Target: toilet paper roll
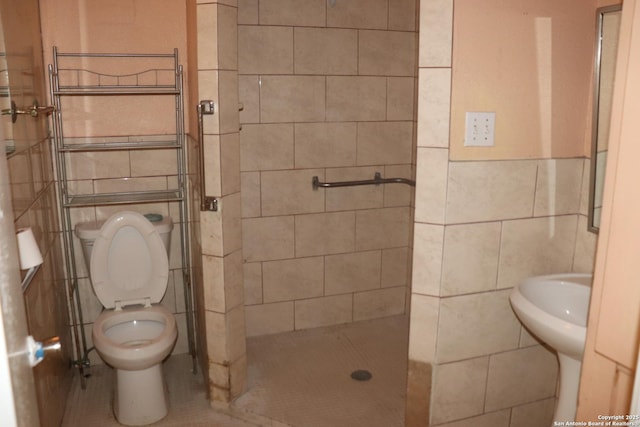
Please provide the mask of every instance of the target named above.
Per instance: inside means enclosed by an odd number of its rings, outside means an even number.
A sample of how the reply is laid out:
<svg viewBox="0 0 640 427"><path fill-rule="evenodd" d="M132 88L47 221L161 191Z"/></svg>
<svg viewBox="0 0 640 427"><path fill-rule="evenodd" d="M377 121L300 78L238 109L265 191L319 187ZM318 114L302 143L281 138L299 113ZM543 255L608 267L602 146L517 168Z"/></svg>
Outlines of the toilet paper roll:
<svg viewBox="0 0 640 427"><path fill-rule="evenodd" d="M43 263L43 258L35 239L33 232L31 228L23 228L18 230L17 235L17 240L19 252L20 266L22 270L29 269Z"/></svg>

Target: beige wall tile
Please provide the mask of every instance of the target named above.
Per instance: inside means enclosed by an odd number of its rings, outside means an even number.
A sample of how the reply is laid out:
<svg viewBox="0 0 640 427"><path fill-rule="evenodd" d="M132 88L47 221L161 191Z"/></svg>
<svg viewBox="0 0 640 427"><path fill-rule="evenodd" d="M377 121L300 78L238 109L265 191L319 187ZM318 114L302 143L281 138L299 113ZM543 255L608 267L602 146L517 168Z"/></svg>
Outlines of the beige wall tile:
<svg viewBox="0 0 640 427"><path fill-rule="evenodd" d="M381 286L383 287L406 286L408 281L409 249L407 248L396 248L392 249L386 249L382 251L381 278Z"/></svg>
<svg viewBox="0 0 640 427"><path fill-rule="evenodd" d="M406 164L411 163L411 158L413 137L413 124L409 121L404 122L365 122L358 123L357 149L357 165L392 164Z"/></svg>
<svg viewBox="0 0 640 427"><path fill-rule="evenodd" d="M293 216L283 216L279 217L270 217L245 219L242 221L243 235L243 250L245 261L259 261L292 258L294 255L294 220Z"/></svg>
<svg viewBox="0 0 640 427"><path fill-rule="evenodd" d="M251 263L244 263L243 266L244 290L245 298L245 304L247 305L262 304L263 300L262 293L263 295L262 286L262 263L258 262Z"/></svg>
<svg viewBox="0 0 640 427"><path fill-rule="evenodd" d="M517 348L520 335L520 322L516 319L509 302L510 290L500 291L446 298L442 300L440 311L440 322L438 332L438 361L443 363L496 353Z"/></svg>
<svg viewBox="0 0 640 427"><path fill-rule="evenodd" d="M434 425L449 421L465 418L483 413L485 387L489 362L488 356L449 364L437 365L434 370L433 392L431 406L431 420Z"/></svg>
<svg viewBox="0 0 640 427"><path fill-rule="evenodd" d="M222 219L222 212L199 211L200 221L200 226L201 234L200 239L202 247L202 255L223 256L223 242Z"/></svg>
<svg viewBox="0 0 640 427"><path fill-rule="evenodd" d="M445 228L444 253L443 260L441 295L457 295L491 290L496 288L500 243L501 224L497 222L449 226Z"/></svg>
<svg viewBox="0 0 640 427"><path fill-rule="evenodd" d="M239 95L239 101L242 105L242 109L239 113L239 117L240 123L258 123L260 120L260 108L259 91L260 87L259 83L260 79L259 76L251 75L238 75Z"/></svg>
<svg viewBox="0 0 640 427"><path fill-rule="evenodd" d="M218 68L228 70L238 70L238 15L238 9L235 7L231 7L224 5L218 5L217 27L218 49Z"/></svg>
<svg viewBox="0 0 640 427"><path fill-rule="evenodd" d="M352 1L338 2L333 6L327 6L327 27L333 27L360 28L387 29L388 0L350 0Z"/></svg>
<svg viewBox="0 0 640 427"><path fill-rule="evenodd" d="M238 24L241 25L245 24L252 25L257 25L259 17L259 0L238 0Z"/></svg>
<svg viewBox="0 0 640 427"><path fill-rule="evenodd" d="M339 187L326 190L326 211L338 211L362 209L381 208L383 207L384 186L355 186L351 187ZM336 182L358 180L368 180L373 179L375 174L381 168L373 167L362 167L358 168L349 168L327 169L326 174L326 182Z"/></svg>
<svg viewBox="0 0 640 427"><path fill-rule="evenodd" d="M444 236L444 227L439 225L417 223L414 225L413 254L412 291L419 294L436 296L440 295L440 290Z"/></svg>
<svg viewBox="0 0 640 427"><path fill-rule="evenodd" d="M345 295L340 295L317 298L295 301L295 329L297 330L352 322L352 294Z"/></svg>
<svg viewBox="0 0 640 427"><path fill-rule="evenodd" d="M447 191L448 170L449 164L448 157L449 153L449 149L433 148L417 148L417 154L415 200L415 219L419 222L427 222L441 224L445 223L445 218Z"/></svg>
<svg viewBox="0 0 640 427"><path fill-rule="evenodd" d="M324 191L313 190L311 183L313 176L318 176L322 179L322 170L316 169L305 169L303 170L269 171L261 173L262 192L262 214L265 216L294 214L320 212L324 210Z"/></svg>
<svg viewBox="0 0 640 427"><path fill-rule="evenodd" d="M245 307L246 323L247 330L246 335L249 337L291 331L294 329L294 303L291 301L278 303L255 305Z"/></svg>
<svg viewBox="0 0 640 427"><path fill-rule="evenodd" d="M154 176L150 177L145 177L121 179L106 179L94 180L93 187L97 193L130 192L137 191L160 190L164 190L168 188L167 181L167 177L163 176ZM123 210L120 205L121 210Z"/></svg>
<svg viewBox="0 0 640 427"><path fill-rule="evenodd" d="M240 191L240 139L238 133L233 133L229 134L220 135L220 156L221 162L220 166L221 172L221 185L222 195L225 195L238 192Z"/></svg>
<svg viewBox="0 0 640 427"><path fill-rule="evenodd" d="M307 215L300 215L295 217L295 252L297 256L305 256L352 252L355 248L355 216L354 212L344 212L340 213L327 213Z"/></svg>
<svg viewBox="0 0 640 427"><path fill-rule="evenodd" d="M391 185L384 185L384 207L405 206L411 206L415 187L404 184L393 184ZM388 178L396 178L396 177L416 180L413 174L414 167L410 165L386 165L384 168L384 172L383 177Z"/></svg>
<svg viewBox="0 0 640 427"><path fill-rule="evenodd" d="M240 192L228 195L220 199L219 206L222 212L223 249L224 256L243 248L242 247L242 234L241 211L241 197Z"/></svg>
<svg viewBox="0 0 640 427"><path fill-rule="evenodd" d="M387 120L413 120L414 116L414 91L416 78L412 77L389 77L387 80Z"/></svg>
<svg viewBox="0 0 640 427"><path fill-rule="evenodd" d="M420 68L418 74L418 100L417 121L418 132L417 143L418 147L440 147L445 148L449 146L450 111L451 99L451 70L447 68L425 69Z"/></svg>
<svg viewBox="0 0 640 427"><path fill-rule="evenodd" d="M449 178L446 217L447 223L454 223L484 221L528 217L532 216L537 161L518 161L451 162L449 166Z"/></svg>
<svg viewBox="0 0 640 427"><path fill-rule="evenodd" d="M422 0L419 9L420 10L419 49L419 67L451 67L452 36L453 12L453 0L434 0L426 1Z"/></svg>
<svg viewBox="0 0 640 427"><path fill-rule="evenodd" d="M260 22L261 25L285 25L308 26L317 26L324 27L326 18L326 8L324 0L272 0L268 1L261 1L259 10Z"/></svg>
<svg viewBox="0 0 640 427"><path fill-rule="evenodd" d="M204 159L205 177L204 181L206 194L208 196L218 196L222 195L221 171L220 158L220 135L204 135Z"/></svg>
<svg viewBox="0 0 640 427"><path fill-rule="evenodd" d="M218 105L220 129L220 134L233 133L237 133L239 128L238 76L236 71L219 71L219 96Z"/></svg>
<svg viewBox="0 0 640 427"><path fill-rule="evenodd" d="M439 298L435 297L420 295L415 293L411 295L411 302L409 336L409 351L408 349L409 360L422 362L431 364L435 359L437 333L439 310Z"/></svg>
<svg viewBox="0 0 640 427"><path fill-rule="evenodd" d="M217 38L210 36L217 33L218 9L217 4L203 4L198 6L197 11L197 64L198 70L210 69L214 69L218 68L218 51Z"/></svg>
<svg viewBox="0 0 640 427"><path fill-rule="evenodd" d="M355 293L353 297L353 320L357 321L373 319L402 314L405 312L405 306L407 287L398 287Z"/></svg>
<svg viewBox="0 0 640 427"><path fill-rule="evenodd" d="M330 76L327 79L326 109L327 108L326 116L328 121L366 121L385 120L386 108L386 79L382 77L372 77Z"/></svg>
<svg viewBox="0 0 640 427"><path fill-rule="evenodd" d="M576 240L572 271L582 273L592 273L594 269L595 254L597 239L597 235L587 230L587 217L580 215L578 217L578 222Z"/></svg>
<svg viewBox="0 0 640 427"><path fill-rule="evenodd" d="M512 413L510 427L534 427L546 425L552 425L555 402L555 397L515 407L512 409Z"/></svg>
<svg viewBox="0 0 640 427"><path fill-rule="evenodd" d="M509 427L510 411L508 410L503 410L473 417L463 420L439 425L439 427Z"/></svg>
<svg viewBox="0 0 640 427"><path fill-rule="evenodd" d="M262 76L261 81L260 103L261 113L261 122L265 123L276 122L312 122L325 120L325 76Z"/></svg>
<svg viewBox="0 0 640 427"><path fill-rule="evenodd" d="M205 308L208 310L224 313L239 305L243 304L244 300L243 278L242 265L242 256L241 251L237 251L223 258L210 256L203 256L203 271Z"/></svg>
<svg viewBox="0 0 640 427"><path fill-rule="evenodd" d="M292 169L294 164L294 139L293 124L288 123L286 124L245 124L240 134L241 150L241 158L240 166L242 171Z"/></svg>
<svg viewBox="0 0 640 427"><path fill-rule="evenodd" d="M577 216L567 216L551 217L506 221L503 224L498 275L498 288L509 288L514 286L524 279L531 276L571 271L576 237Z"/></svg>
<svg viewBox="0 0 640 427"><path fill-rule="evenodd" d="M541 346L527 348L493 355L490 360L486 394L485 411L492 411L555 396L557 371L557 359L554 353Z"/></svg>
<svg viewBox="0 0 640 427"><path fill-rule="evenodd" d="M415 53L416 39L416 34L411 32L381 31L375 31L361 30L358 34L358 74L363 75L408 76L414 76L416 71L416 57Z"/></svg>
<svg viewBox="0 0 640 427"><path fill-rule="evenodd" d="M259 217L261 213L260 190L260 172L241 172L241 186L242 208L242 217L244 218Z"/></svg>
<svg viewBox="0 0 640 427"><path fill-rule="evenodd" d="M318 28L305 28L295 27L294 32L295 43L294 52L294 60L295 74L336 75L353 75L358 74L358 30Z"/></svg>
<svg viewBox="0 0 640 427"><path fill-rule="evenodd" d="M246 354L246 329L244 305L240 304L226 313L225 317L226 325L226 332L227 336L226 341L228 349L227 351L228 357L227 361L235 361L242 357Z"/></svg>
<svg viewBox="0 0 640 427"><path fill-rule="evenodd" d="M340 294L380 288L380 275L381 251L371 251L325 256L325 263L324 275L325 283L325 295Z"/></svg>
<svg viewBox="0 0 640 427"><path fill-rule="evenodd" d="M389 9L388 26L390 30L416 31L417 0L389 0Z"/></svg>
<svg viewBox="0 0 640 427"><path fill-rule="evenodd" d="M296 123L295 128L295 168L354 166L356 162L356 123Z"/></svg>
<svg viewBox="0 0 640 427"><path fill-rule="evenodd" d="M589 206L589 195L590 187L589 189L590 175L590 159L586 158L588 159L584 159L582 178L581 185L581 191L579 212L581 215L588 216Z"/></svg>
<svg viewBox="0 0 640 427"><path fill-rule="evenodd" d="M238 26L238 71L243 74L293 74L293 29L289 27L263 26L243 26Z"/></svg>
<svg viewBox="0 0 640 427"><path fill-rule="evenodd" d="M540 160L538 166L535 201L534 206L534 216L562 215L563 214L578 213L580 200L580 191L582 182L583 168L584 163L583 159L551 159L549 160Z"/></svg>
<svg viewBox="0 0 640 427"><path fill-rule="evenodd" d="M128 152L83 152L79 153L74 153L67 165L69 165L68 172L69 179L76 180L105 178L124 177L129 177L131 173ZM16 170L27 170L29 169L15 168L12 167L12 173Z"/></svg>
<svg viewBox="0 0 640 427"><path fill-rule="evenodd" d="M198 92L197 97L201 100L213 100L215 104L215 110L219 114L205 115L203 118L203 130L205 135L220 134L220 121L219 84L219 72L210 70L198 70Z"/></svg>
<svg viewBox="0 0 640 427"><path fill-rule="evenodd" d="M324 261L323 257L313 257L309 258L299 258L288 260L263 262L263 288L264 302L267 303L317 297L323 295L324 273Z"/></svg>
<svg viewBox="0 0 640 427"><path fill-rule="evenodd" d="M409 225L412 221L410 208L382 208L384 209L366 210L356 212L356 250L381 249L406 246L409 242Z"/></svg>

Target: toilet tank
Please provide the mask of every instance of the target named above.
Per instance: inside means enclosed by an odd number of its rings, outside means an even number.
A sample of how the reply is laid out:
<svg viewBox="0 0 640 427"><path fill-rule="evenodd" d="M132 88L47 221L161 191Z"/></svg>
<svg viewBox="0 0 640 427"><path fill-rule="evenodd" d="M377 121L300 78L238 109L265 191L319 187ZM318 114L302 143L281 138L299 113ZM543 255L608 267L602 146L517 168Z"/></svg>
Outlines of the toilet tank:
<svg viewBox="0 0 640 427"><path fill-rule="evenodd" d="M106 220L97 221L82 222L75 225L75 235L80 239L85 265L89 272L92 249L94 242L102 226ZM163 216L161 220L155 220L160 215L156 214L147 216L153 219L151 222L155 227L159 234L167 253L167 257L169 257L171 244L171 234L173 227L173 222L171 217L167 216Z"/></svg>

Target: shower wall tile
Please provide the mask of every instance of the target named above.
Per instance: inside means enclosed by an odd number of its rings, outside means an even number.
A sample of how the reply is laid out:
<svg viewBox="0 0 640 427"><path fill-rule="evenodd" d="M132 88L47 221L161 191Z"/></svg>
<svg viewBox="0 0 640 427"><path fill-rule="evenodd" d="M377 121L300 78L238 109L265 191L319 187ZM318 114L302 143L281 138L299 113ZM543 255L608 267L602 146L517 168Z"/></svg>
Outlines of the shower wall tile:
<svg viewBox="0 0 640 427"><path fill-rule="evenodd" d="M358 32L358 74L363 75L406 76L414 76L416 68L416 57L415 53L416 37L415 33L410 32L380 31L362 30ZM407 47L399 50L399 46Z"/></svg>
<svg viewBox="0 0 640 427"><path fill-rule="evenodd" d="M357 150L357 165L384 164L407 164L411 163L411 152L413 129L413 124L409 121L403 122L362 122L358 123Z"/></svg>
<svg viewBox="0 0 640 427"><path fill-rule="evenodd" d="M489 363L489 357L482 357L454 363L438 365L434 370L433 395L431 406L431 420L433 424L437 424L482 414L484 407L484 395Z"/></svg>
<svg viewBox="0 0 640 427"><path fill-rule="evenodd" d="M295 301L295 329L305 329L347 323L351 322L353 318L352 310L353 300L352 294L339 295Z"/></svg>
<svg viewBox="0 0 640 427"><path fill-rule="evenodd" d="M220 136L220 163L221 185L221 195L227 195L232 193L236 193L240 191L240 140L238 132L226 134Z"/></svg>
<svg viewBox="0 0 640 427"><path fill-rule="evenodd" d="M227 70L238 70L238 62L239 58L238 51L238 8L220 4L218 5L217 28L218 60L217 68Z"/></svg>
<svg viewBox="0 0 640 427"><path fill-rule="evenodd" d="M552 397L556 393L557 359L554 353L541 346L526 348L492 355L490 359L486 393L485 410L492 411ZM524 365L528 369L522 369Z"/></svg>
<svg viewBox="0 0 640 427"><path fill-rule="evenodd" d="M359 66L358 57L358 31L348 29L304 28L297 27L294 31L294 38L295 42L294 55L295 60L294 65L296 74L333 75L357 75Z"/></svg>
<svg viewBox="0 0 640 427"><path fill-rule="evenodd" d="M359 186L354 187L340 187L326 190L326 211L337 211L379 208L383 208L384 192L383 186ZM361 167L357 168L349 168L327 169L326 176L326 181L330 182L334 182L358 180L367 180L372 179L379 168L373 167Z"/></svg>
<svg viewBox="0 0 640 427"><path fill-rule="evenodd" d="M200 4L197 9L197 29L198 33L197 54L197 64L198 70L209 69L214 69L218 68L218 48L217 39L210 35L217 34L218 16L218 4Z"/></svg>
<svg viewBox="0 0 640 427"><path fill-rule="evenodd" d="M453 0L420 0L420 4L419 8L420 12L419 51L419 67L451 67L453 27Z"/></svg>
<svg viewBox="0 0 640 427"><path fill-rule="evenodd" d="M353 166L356 162L356 143L357 127L356 123L329 123L295 123L295 168L302 168Z"/></svg>
<svg viewBox="0 0 640 427"><path fill-rule="evenodd" d="M241 154L240 170L244 171L292 169L294 164L294 126L290 123L283 124L244 124L240 134Z"/></svg>
<svg viewBox="0 0 640 427"><path fill-rule="evenodd" d="M242 207L242 214L243 218L259 217L261 213L261 208L260 193L261 189L260 182L260 172L241 172L241 195L242 199L241 203Z"/></svg>
<svg viewBox="0 0 640 427"><path fill-rule="evenodd" d="M342 2L338 1L332 6L327 7L327 27L333 27L383 29L387 29L388 4L388 0L353 0Z"/></svg>
<svg viewBox="0 0 640 427"><path fill-rule="evenodd" d="M416 79L413 77L389 77L387 80L387 120L413 120L414 108L413 109L414 97L414 91Z"/></svg>
<svg viewBox="0 0 640 427"><path fill-rule="evenodd" d="M447 178L449 165L448 156L449 154L448 149L432 148L423 148L419 147L417 150L417 165L415 195L415 204L416 210L415 217L416 221L428 223L441 224L445 223L445 217L447 194Z"/></svg>
<svg viewBox="0 0 640 427"><path fill-rule="evenodd" d="M437 326L439 314L439 297L427 296L413 293L410 301L411 307L410 311L409 342L408 356L409 360L429 364L435 361L437 330Z"/></svg>
<svg viewBox="0 0 640 427"><path fill-rule="evenodd" d="M341 212L337 213L326 213L306 215L299 215L295 217L295 254L298 256L303 256L322 255L349 252L355 251L355 222L356 220L354 212Z"/></svg>
<svg viewBox="0 0 640 427"><path fill-rule="evenodd" d="M324 294L327 295L349 293L380 288L380 263L381 251L370 251L326 256L324 268Z"/></svg>
<svg viewBox="0 0 640 427"><path fill-rule="evenodd" d="M448 223L476 222L530 217L533 212L533 207L537 166L537 161L529 160L516 161L451 162L449 166L449 174L446 217Z"/></svg>
<svg viewBox="0 0 640 427"><path fill-rule="evenodd" d="M218 72L219 92L217 105L219 114L220 134L237 133L239 128L238 76L237 71L226 71L222 70Z"/></svg>
<svg viewBox="0 0 640 427"><path fill-rule="evenodd" d="M487 291L496 289L500 246L501 222L482 223L447 226L445 230L441 293L443 296L464 294Z"/></svg>
<svg viewBox="0 0 640 427"><path fill-rule="evenodd" d="M261 261L294 258L294 216L279 216L275 217L252 218L243 220L243 255L246 261Z"/></svg>
<svg viewBox="0 0 640 427"><path fill-rule="evenodd" d="M263 76L260 94L261 123L280 122L308 122L325 121L325 77L321 76Z"/></svg>
<svg viewBox="0 0 640 427"><path fill-rule="evenodd" d="M445 298L441 300L438 336L437 359L439 363L449 362L496 353L517 348L520 335L520 323L516 318L510 306L509 299L510 290L490 292Z"/></svg>
<svg viewBox="0 0 640 427"><path fill-rule="evenodd" d="M242 109L240 112L240 122L244 124L248 123L258 123L260 120L260 77L253 75L241 75L238 77L239 95L239 103L242 104ZM244 125L242 130L244 132Z"/></svg>
<svg viewBox="0 0 640 427"><path fill-rule="evenodd" d="M499 288L511 288L527 277L544 274L571 271L575 247L577 220L577 215L535 218L503 222L498 278L497 284Z"/></svg>
<svg viewBox="0 0 640 427"><path fill-rule="evenodd" d="M220 112L219 97L220 99L219 88L219 72L216 70L198 70L198 99L203 100L213 100L217 105L217 111ZM215 114L211 115L205 115L203 118L203 130L206 135L219 135L220 131L220 114Z"/></svg>
<svg viewBox="0 0 640 427"><path fill-rule="evenodd" d="M550 398L548 399L542 400L527 404L514 407L512 413L510 427L533 427L545 425L552 425L555 402L555 398Z"/></svg>
<svg viewBox="0 0 640 427"><path fill-rule="evenodd" d="M375 319L388 316L400 315L405 312L405 305L407 288L404 286L355 293L353 297L353 320L356 321Z"/></svg>
<svg viewBox="0 0 640 427"><path fill-rule="evenodd" d="M238 25L257 25L259 22L259 0L238 0Z"/></svg>
<svg viewBox="0 0 640 427"><path fill-rule="evenodd" d="M223 239L223 254L227 255L242 248L241 198L240 193L236 193L225 196L219 200L223 223L222 225Z"/></svg>
<svg viewBox="0 0 640 427"><path fill-rule="evenodd" d="M238 68L240 73L245 74L293 74L293 31L292 27L268 26L248 26L240 25L238 29Z"/></svg>
<svg viewBox="0 0 640 427"><path fill-rule="evenodd" d="M277 333L290 331L294 330L294 301L281 302L269 304L251 305L246 306L245 310L247 333L247 337Z"/></svg>
<svg viewBox="0 0 640 427"><path fill-rule="evenodd" d="M501 411L493 412L482 415L472 417L462 420L438 425L438 427L509 427L510 414L510 410L503 410Z"/></svg>
<svg viewBox="0 0 640 427"><path fill-rule="evenodd" d="M262 304L263 302L262 268L262 263L258 262L243 263L244 297L246 305Z"/></svg>
<svg viewBox="0 0 640 427"><path fill-rule="evenodd" d="M262 172L261 177L261 195L262 214L266 216L322 212L324 208L325 197L323 192L313 190L311 184L313 176L318 176L322 178L322 169L305 169L303 170L272 171Z"/></svg>
<svg viewBox="0 0 640 427"><path fill-rule="evenodd" d="M433 147L448 148L449 144L449 131L451 95L451 70L448 68L438 68L430 69L420 68L418 74L418 99L417 120L418 132L417 143L418 147Z"/></svg>
<svg viewBox="0 0 640 427"><path fill-rule="evenodd" d="M356 250L383 249L397 247L406 247L409 243L409 224L412 220L410 208L385 208L381 209L356 211Z"/></svg>
<svg viewBox="0 0 640 427"><path fill-rule="evenodd" d="M416 27L416 0L389 0L389 6L388 27L390 30L415 31Z"/></svg>
<svg viewBox="0 0 640 427"><path fill-rule="evenodd" d="M272 0L268 1L261 1L259 9L260 25L284 25L314 27L324 27L326 19L326 4L325 0Z"/></svg>
<svg viewBox="0 0 640 427"><path fill-rule="evenodd" d="M386 109L386 81L385 77L337 76L328 76L326 84L326 118L330 121L385 121Z"/></svg>
<svg viewBox="0 0 640 427"><path fill-rule="evenodd" d="M384 195L383 206L386 207L411 206L415 187L404 185L389 185L383 186ZM410 179L414 179L413 172L413 167L410 165L388 165L384 167L383 177L396 177Z"/></svg>
<svg viewBox="0 0 640 427"><path fill-rule="evenodd" d="M389 287L406 286L408 282L408 274L409 248L395 248L382 250L381 272L381 287Z"/></svg>
<svg viewBox="0 0 640 427"><path fill-rule="evenodd" d="M205 305L208 310L224 313L237 306L243 303L243 289L242 256L241 251L237 251L223 258L210 256L203 256L203 274L207 282L204 286L204 293ZM219 287L213 284L222 284Z"/></svg>
<svg viewBox="0 0 640 427"><path fill-rule="evenodd" d="M288 260L264 262L262 267L263 271L263 297L265 303L295 300L323 296L324 276L324 257L311 257L309 258L299 258Z"/></svg>

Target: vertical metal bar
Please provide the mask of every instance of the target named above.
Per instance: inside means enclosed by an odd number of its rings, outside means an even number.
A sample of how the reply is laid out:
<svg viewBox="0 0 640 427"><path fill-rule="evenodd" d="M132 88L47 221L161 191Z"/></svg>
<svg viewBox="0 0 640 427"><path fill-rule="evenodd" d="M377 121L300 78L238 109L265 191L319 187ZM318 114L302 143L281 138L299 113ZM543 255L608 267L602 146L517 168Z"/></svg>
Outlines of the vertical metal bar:
<svg viewBox="0 0 640 427"><path fill-rule="evenodd" d="M197 107L198 118L199 150L199 169L200 195L200 211L218 211L218 199L214 197L208 197L206 194L205 169L204 148L204 115L214 115L214 102L210 100L201 100Z"/></svg>

